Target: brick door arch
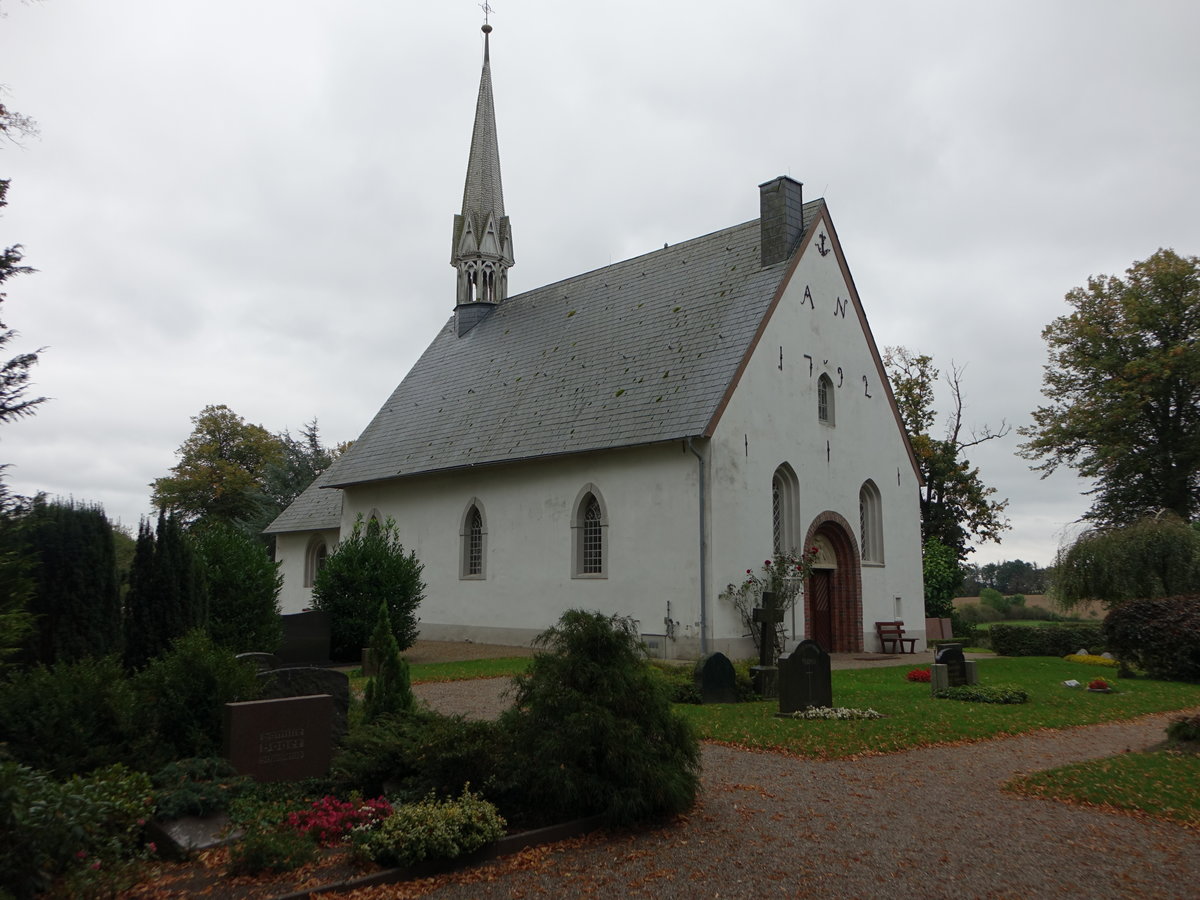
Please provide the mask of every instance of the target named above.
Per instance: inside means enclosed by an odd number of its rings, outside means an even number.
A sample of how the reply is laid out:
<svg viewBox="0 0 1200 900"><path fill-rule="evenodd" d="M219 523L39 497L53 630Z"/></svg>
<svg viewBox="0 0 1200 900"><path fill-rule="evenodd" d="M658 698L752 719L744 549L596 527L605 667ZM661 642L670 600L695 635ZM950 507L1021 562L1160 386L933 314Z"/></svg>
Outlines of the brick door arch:
<svg viewBox="0 0 1200 900"><path fill-rule="evenodd" d="M861 568L859 551L853 530L845 519L837 513L826 511L817 516L808 528L804 546L811 547L818 535L826 539L835 552L837 567L818 576L823 583L817 585L811 576L805 586L804 608L807 637L822 643L827 639L831 645L823 648L830 652L863 652L863 618ZM822 636L813 634L813 626L818 620L817 610L813 608L814 598L819 597L822 605L828 597L828 612L820 615Z"/></svg>

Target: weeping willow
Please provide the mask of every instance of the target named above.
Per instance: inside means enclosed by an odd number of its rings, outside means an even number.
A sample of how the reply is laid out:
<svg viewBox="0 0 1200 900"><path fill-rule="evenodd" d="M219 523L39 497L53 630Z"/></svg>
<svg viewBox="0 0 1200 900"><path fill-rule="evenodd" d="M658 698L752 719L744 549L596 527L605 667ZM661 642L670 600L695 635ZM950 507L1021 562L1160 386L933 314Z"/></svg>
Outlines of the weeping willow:
<svg viewBox="0 0 1200 900"><path fill-rule="evenodd" d="M1144 519L1124 527L1087 530L1070 546L1059 551L1052 592L1059 606L1069 608L1087 600L1098 600L1110 607L1134 599L1145 599L1200 592L1200 528L1171 516Z"/></svg>

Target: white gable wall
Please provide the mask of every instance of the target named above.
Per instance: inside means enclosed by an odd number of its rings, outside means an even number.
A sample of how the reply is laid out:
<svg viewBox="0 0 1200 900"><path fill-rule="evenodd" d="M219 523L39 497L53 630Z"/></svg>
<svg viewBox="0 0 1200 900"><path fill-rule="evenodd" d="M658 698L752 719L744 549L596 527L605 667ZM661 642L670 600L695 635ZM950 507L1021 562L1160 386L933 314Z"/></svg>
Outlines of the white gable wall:
<svg viewBox="0 0 1200 900"><path fill-rule="evenodd" d="M695 653L699 645L699 565L698 476L696 459L678 443L484 467L346 488L342 527L348 535L357 515L379 514L396 520L401 542L425 565L426 598L419 609L422 638L523 644L554 623L566 608L596 609L637 618L644 634L663 634L668 611L679 627L669 655ZM572 578L572 525L576 503L587 485L594 485L605 508L607 525L606 578ZM485 579L461 579L462 521L472 499L480 501L485 523Z"/></svg>
<svg viewBox="0 0 1200 900"><path fill-rule="evenodd" d="M312 542L317 539L325 541L327 550L331 553L339 540L339 530L332 530L280 533L276 535L275 559L280 561L280 572L283 576L283 585L279 597L282 614L298 613L310 608L312 604L312 587L305 584L305 578L309 549Z"/></svg>
<svg viewBox="0 0 1200 900"><path fill-rule="evenodd" d="M921 561L918 482L854 304L836 252L821 256L813 239L800 260L722 416L710 445L713 469L712 576L714 598L727 583L741 581L748 567L757 571L772 550L772 479L778 465L789 462L799 481L799 535L802 540L814 518L828 510L839 514L851 527L859 542L859 490L866 479L873 480L882 498L884 564L862 566L864 649L878 650L873 622L897 618L897 597L907 633L924 638L924 612ZM834 425L818 421L817 381L823 372L833 381ZM713 600L714 635L734 629L736 614L728 604ZM812 228L831 237L831 231L819 220ZM803 637L802 603L796 624Z"/></svg>

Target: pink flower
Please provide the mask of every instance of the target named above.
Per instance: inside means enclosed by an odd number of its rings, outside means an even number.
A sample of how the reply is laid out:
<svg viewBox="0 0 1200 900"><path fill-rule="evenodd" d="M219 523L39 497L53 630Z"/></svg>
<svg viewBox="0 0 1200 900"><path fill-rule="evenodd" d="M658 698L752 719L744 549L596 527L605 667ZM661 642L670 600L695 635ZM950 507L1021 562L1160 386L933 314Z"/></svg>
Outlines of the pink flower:
<svg viewBox="0 0 1200 900"><path fill-rule="evenodd" d="M87 851L81 849L81 850L77 851L75 855L77 859L81 860L86 859L88 855Z"/></svg>
<svg viewBox="0 0 1200 900"><path fill-rule="evenodd" d="M148 842L147 847L150 853L155 854L157 853L157 846L155 842Z"/></svg>
<svg viewBox="0 0 1200 900"><path fill-rule="evenodd" d="M101 867L101 861L96 861L91 864L91 870L99 870Z"/></svg>

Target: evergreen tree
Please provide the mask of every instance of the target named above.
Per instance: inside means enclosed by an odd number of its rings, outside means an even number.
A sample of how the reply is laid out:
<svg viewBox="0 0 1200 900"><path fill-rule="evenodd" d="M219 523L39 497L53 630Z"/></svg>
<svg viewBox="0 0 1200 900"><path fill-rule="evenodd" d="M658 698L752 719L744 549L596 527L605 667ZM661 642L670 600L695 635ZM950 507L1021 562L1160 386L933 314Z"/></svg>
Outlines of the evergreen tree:
<svg viewBox="0 0 1200 900"><path fill-rule="evenodd" d="M39 495L23 522L25 541L33 561L34 588L29 608L36 618L36 632L30 646L30 662L47 664L115 653L120 647L122 627L115 554L111 527L101 506L58 500L50 502Z"/></svg>
<svg viewBox="0 0 1200 900"><path fill-rule="evenodd" d="M125 657L127 668L139 669L166 650L173 640L193 629L206 627L208 617L207 595L201 567L188 538L176 518L160 512L156 532L151 532L148 521L141 522L126 602Z"/></svg>
<svg viewBox="0 0 1200 900"><path fill-rule="evenodd" d="M364 695L364 722L369 723L385 715L395 715L412 710L414 702L407 662L402 658L399 645L392 630L387 603L381 600L376 624L370 643L378 673L367 682Z"/></svg>
<svg viewBox="0 0 1200 900"><path fill-rule="evenodd" d="M194 534L206 581L209 605L208 631L215 644L236 653L253 651L274 652L280 643L282 630L278 597L282 584L279 563L271 560L263 543L228 524L217 522L195 529Z"/></svg>

